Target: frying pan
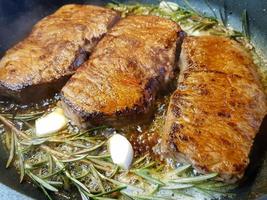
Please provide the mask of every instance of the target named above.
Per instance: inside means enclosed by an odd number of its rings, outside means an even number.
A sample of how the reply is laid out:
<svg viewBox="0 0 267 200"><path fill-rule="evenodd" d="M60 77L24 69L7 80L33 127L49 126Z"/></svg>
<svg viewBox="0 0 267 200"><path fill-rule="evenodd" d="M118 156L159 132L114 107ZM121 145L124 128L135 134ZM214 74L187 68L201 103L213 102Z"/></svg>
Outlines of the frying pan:
<svg viewBox="0 0 267 200"><path fill-rule="evenodd" d="M109 1L72 0L0 0L0 58L6 50L26 36L30 32L31 28L37 21L53 12L62 5L69 3L74 3L104 5ZM218 17L221 14L225 21L237 30L241 30L242 25L240 17L245 9L249 17L249 30L252 41L266 59L267 57L267 27L267 0L209 0L208 3ZM235 199L267 199L267 116L263 122L254 144L250 157L251 161L244 178L235 192L237 194ZM19 184L17 172L13 169L5 169L6 160L8 159L3 146L0 145L0 199L7 199L11 200L20 199L26 200L31 199L36 199L41 200L45 198L41 191L27 183ZM213 13L207 4L207 0L190 0L190 2L198 11L203 12L209 15ZM138 1L140 3L158 3L158 1ZM122 1L120 2L136 3L137 1ZM177 3L183 6L183 2L178 0Z"/></svg>

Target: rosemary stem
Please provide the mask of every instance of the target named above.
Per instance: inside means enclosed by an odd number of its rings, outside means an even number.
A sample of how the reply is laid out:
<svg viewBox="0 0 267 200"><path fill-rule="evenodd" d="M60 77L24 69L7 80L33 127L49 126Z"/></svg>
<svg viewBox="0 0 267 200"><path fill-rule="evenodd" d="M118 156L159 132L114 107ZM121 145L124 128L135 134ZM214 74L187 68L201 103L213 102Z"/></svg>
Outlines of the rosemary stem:
<svg viewBox="0 0 267 200"><path fill-rule="evenodd" d="M16 128L14 124L10 121L0 114L0 120L3 124L9 128L10 128L11 131L13 131L19 136L23 137L25 139L29 138L26 134Z"/></svg>
<svg viewBox="0 0 267 200"><path fill-rule="evenodd" d="M50 148L49 146L45 145L42 144L41 146L40 144L40 148L51 154L55 155L59 157L65 157L66 158L67 157L66 154L62 153L58 151L56 151Z"/></svg>

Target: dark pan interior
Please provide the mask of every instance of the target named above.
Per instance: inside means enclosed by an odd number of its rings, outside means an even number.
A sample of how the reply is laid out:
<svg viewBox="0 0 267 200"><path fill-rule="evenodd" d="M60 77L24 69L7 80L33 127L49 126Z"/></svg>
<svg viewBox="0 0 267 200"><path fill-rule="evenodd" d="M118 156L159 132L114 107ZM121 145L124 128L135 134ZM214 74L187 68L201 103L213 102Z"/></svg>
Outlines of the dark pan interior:
<svg viewBox="0 0 267 200"><path fill-rule="evenodd" d="M31 29L32 25L45 16L53 12L62 5L69 3L85 3L103 5L109 1L83 0L79 1L61 0L0 0L0 58L6 50L26 36ZM267 55L263 52L267 52L267 0L209 0L210 4L219 17L219 11L230 25L239 31L242 27L240 17L243 11L247 10L249 18L249 28L251 36L253 42L263 54L266 59ZM245 177L236 191L237 194L236 199L257 199L255 198L267 199L264 195L267 195L267 116L262 124L260 131L256 138L251 155L251 162L247 170ZM38 190L27 183L19 184L17 172L13 169L5 170L5 165L7 158L4 148L0 145L0 171L0 182L12 189L4 192L8 194L9 200L22 199L18 195L13 195L14 191L24 194L30 198L39 199L45 199L41 191ZM191 4L198 10L209 14L213 14L207 5L205 0L190 0ZM158 1L139 1L137 2L152 3L158 3ZM3 193L3 188L0 184L0 193ZM183 1L176 1L182 4L183 4ZM0 199L4 199L1 195Z"/></svg>

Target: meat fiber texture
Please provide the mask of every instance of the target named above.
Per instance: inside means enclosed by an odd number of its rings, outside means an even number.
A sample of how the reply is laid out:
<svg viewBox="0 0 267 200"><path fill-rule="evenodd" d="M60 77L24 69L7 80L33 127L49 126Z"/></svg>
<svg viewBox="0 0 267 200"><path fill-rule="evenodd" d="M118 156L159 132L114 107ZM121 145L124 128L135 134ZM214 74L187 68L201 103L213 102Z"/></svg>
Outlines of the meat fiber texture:
<svg viewBox="0 0 267 200"><path fill-rule="evenodd" d="M242 177L249 162L249 154L255 137L267 110L266 103L266 98L250 53L245 50L240 44L227 38L216 36L204 36L200 37L188 37L184 40L180 60L180 65L181 71L178 82L177 89L171 97L163 133L162 151L182 162L190 163L199 171L205 173L213 172L218 173L220 178L229 182L234 182Z"/></svg>
<svg viewBox="0 0 267 200"><path fill-rule="evenodd" d="M38 101L52 96L61 89L66 82L79 66L87 59L89 54L96 44L119 17L117 13L109 9L88 5L80 5L70 4L62 7L53 14L44 18L34 26L30 35L6 52L0 63L0 97L14 98L16 101L24 103Z"/></svg>
<svg viewBox="0 0 267 200"><path fill-rule="evenodd" d="M77 72L68 82L62 91L62 104L66 114L79 126L84 128L93 124L106 124L116 126L134 121L149 113L159 90L166 87L174 75L176 57L179 51L183 33L179 26L175 22L156 16L130 16L123 19L116 24L98 44L89 60L80 67Z"/></svg>

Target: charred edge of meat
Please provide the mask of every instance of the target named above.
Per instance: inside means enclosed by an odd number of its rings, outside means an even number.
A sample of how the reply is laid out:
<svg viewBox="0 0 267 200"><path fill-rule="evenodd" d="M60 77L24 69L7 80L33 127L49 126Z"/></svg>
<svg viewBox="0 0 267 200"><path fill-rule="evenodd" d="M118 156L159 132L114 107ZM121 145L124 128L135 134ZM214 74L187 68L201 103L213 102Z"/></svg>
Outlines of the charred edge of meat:
<svg viewBox="0 0 267 200"><path fill-rule="evenodd" d="M160 88L160 95L168 95L176 90L177 86L177 77L180 72L180 57L182 49L183 40L185 39L187 35L186 34L183 30L181 30L177 32L178 37L177 38L176 44L175 59L174 63L173 76L171 80L172 81L169 81L165 87L166 88Z"/></svg>
<svg viewBox="0 0 267 200"><path fill-rule="evenodd" d="M107 29L111 29L121 18L121 13L120 13L117 11L112 10L112 11L117 13L117 14L114 18L112 22L108 25Z"/></svg>
<svg viewBox="0 0 267 200"><path fill-rule="evenodd" d="M173 124L171 130L172 135L170 137L166 142L165 147L167 148L163 148L163 146L161 146L161 156L163 160L170 159L172 159L179 163L186 164L191 163L195 170L200 173L204 174L206 173L210 173L206 166L202 166L197 163L192 159L190 159L187 155L180 152L177 146L174 141L176 140L178 136L176 135L175 130L175 129L179 128L178 129L182 128L177 124ZM240 170L235 172L237 173L235 174L220 173L220 176L216 177L216 180L220 181L224 181L227 180L227 183L234 183L241 179L243 177L243 173L240 174ZM166 147L168 144L168 148ZM245 166L244 164L243 167Z"/></svg>
<svg viewBox="0 0 267 200"><path fill-rule="evenodd" d="M117 127L121 127L127 123L132 124L144 123L150 121L153 116L153 105L155 97L155 93L153 91L157 90L159 86L159 77L151 78L147 83L144 89L144 94L140 101L143 102L138 105L135 105L131 108L126 108L122 110L115 112L115 115L113 117L100 112L96 112L88 113L80 108L74 105L72 102L65 98L63 94L61 94L61 100L60 104L63 108L65 110L65 114L77 125L82 128L87 128L88 126L104 124L113 126Z"/></svg>
<svg viewBox="0 0 267 200"><path fill-rule="evenodd" d="M80 48L78 55L75 58L75 59L71 65L70 69L71 68L73 70L75 70L82 64L87 60L88 60L89 56L90 56L90 52L86 51L84 48Z"/></svg>
<svg viewBox="0 0 267 200"><path fill-rule="evenodd" d="M163 87L160 84L160 77L157 77L159 87L158 88L157 93L155 98L161 97L167 95L168 95L176 90L177 84L177 80L176 78L179 73L179 65L178 61L180 56L182 43L186 36L186 34L184 31L180 30L181 31L177 32L178 38L177 36L176 47L175 56L173 73L170 81ZM160 73L158 74L162 74L165 72ZM162 69L158 69L160 70L164 69L163 67ZM163 81L162 79L161 81Z"/></svg>
<svg viewBox="0 0 267 200"><path fill-rule="evenodd" d="M70 68L72 71L76 71L85 61L89 59L91 52L92 54L93 49L96 45L105 35L106 34L103 34L98 37L94 37L90 40L85 40L85 44L84 47L79 48L78 52L76 54L75 58L70 67Z"/></svg>
<svg viewBox="0 0 267 200"><path fill-rule="evenodd" d="M124 109L128 111L123 112L125 113L128 112L127 115L122 115L122 113L118 114L114 117L106 116L102 113L98 112L91 113L89 114L85 112L80 109L75 109L73 108L71 103L68 103L69 101L65 99L65 100L60 101L60 106L64 109L66 117L70 118L73 123L74 124L83 129L85 129L91 126L104 125L112 126L117 128L125 126L125 124L133 124L131 125L150 122L153 118L153 111L150 111L144 114L139 112L141 111L138 106L135 106L135 109L131 110L127 108ZM138 114L136 114L137 110L139 110ZM130 116L135 112L133 116Z"/></svg>
<svg viewBox="0 0 267 200"><path fill-rule="evenodd" d="M70 75L62 77L61 78L48 83L46 83L35 85L28 87L24 87L23 89L17 90L7 89L7 88L0 85L0 89L1 99L6 99L10 100L11 99L15 100L15 102L23 104L35 103L41 101L41 100L51 98L63 87L70 77Z"/></svg>
<svg viewBox="0 0 267 200"><path fill-rule="evenodd" d="M178 32L178 37L177 37L178 39L176 43L177 44L176 53L176 64L178 64L177 60L178 61L179 60L181 52L181 47L186 36L187 36L185 32L182 30ZM178 66L177 67L178 69Z"/></svg>

